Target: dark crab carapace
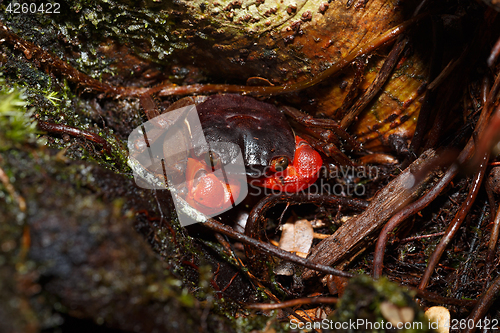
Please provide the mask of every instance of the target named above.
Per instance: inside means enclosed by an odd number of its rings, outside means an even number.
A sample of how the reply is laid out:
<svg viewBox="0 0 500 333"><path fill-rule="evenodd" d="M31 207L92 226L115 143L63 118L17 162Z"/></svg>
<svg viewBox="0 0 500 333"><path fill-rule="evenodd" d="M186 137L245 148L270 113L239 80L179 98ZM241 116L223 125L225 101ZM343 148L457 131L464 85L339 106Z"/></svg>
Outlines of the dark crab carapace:
<svg viewBox="0 0 500 333"><path fill-rule="evenodd" d="M264 175L271 165L281 158L292 162L295 152L295 145L294 134L285 117L274 105L259 101L253 98L237 95L217 95L208 97L203 103L196 106L207 142L230 142L235 143L241 148L248 176L255 178Z"/></svg>

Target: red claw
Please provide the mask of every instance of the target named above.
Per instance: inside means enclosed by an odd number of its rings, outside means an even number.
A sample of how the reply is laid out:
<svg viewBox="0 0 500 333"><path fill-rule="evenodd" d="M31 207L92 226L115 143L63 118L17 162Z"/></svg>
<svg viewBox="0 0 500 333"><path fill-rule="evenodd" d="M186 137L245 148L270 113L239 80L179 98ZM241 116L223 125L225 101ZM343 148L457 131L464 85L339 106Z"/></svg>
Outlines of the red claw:
<svg viewBox="0 0 500 333"><path fill-rule="evenodd" d="M188 192L186 201L195 208L205 214L217 214L231 207L240 194L240 183L230 181L227 183L217 177L205 163L188 157L186 177Z"/></svg>
<svg viewBox="0 0 500 333"><path fill-rule="evenodd" d="M256 179L251 182L251 184L272 189L278 191L287 192L291 193L300 191L305 189L312 185L318 178L318 174L323 162L319 153L311 147L309 143L298 136L295 137L296 144L296 148L293 162L283 171L274 173L269 177Z"/></svg>

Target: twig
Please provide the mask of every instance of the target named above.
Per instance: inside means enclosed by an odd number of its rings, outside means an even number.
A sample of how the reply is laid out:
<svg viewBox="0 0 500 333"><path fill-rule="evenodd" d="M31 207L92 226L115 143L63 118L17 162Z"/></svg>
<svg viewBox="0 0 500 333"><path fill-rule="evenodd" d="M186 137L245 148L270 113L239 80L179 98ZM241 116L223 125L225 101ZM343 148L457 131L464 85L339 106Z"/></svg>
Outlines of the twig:
<svg viewBox="0 0 500 333"><path fill-rule="evenodd" d="M427 91L426 93L420 109L417 122L410 146L409 151L413 153L413 156L408 156L406 163L413 161L414 157L418 156L421 147L429 125L432 113L432 110L437 93L434 91ZM439 73L443 50L441 39L442 41L442 25L440 20L435 18L431 19L432 25L432 53L429 68L429 80L434 79Z"/></svg>
<svg viewBox="0 0 500 333"><path fill-rule="evenodd" d="M329 303L327 304L333 303L337 303L339 298L333 297L315 297L313 298L301 298L285 301L281 303L262 303L250 304L246 305L246 308L251 309L263 310L263 311L267 310L271 310L280 309L288 307L293 307L299 305L314 304Z"/></svg>
<svg viewBox="0 0 500 333"><path fill-rule="evenodd" d="M354 77L352 82L349 87L347 94L344 98L341 106L333 112L333 119L341 119L346 116L349 110L355 102L360 90L361 85L365 77L364 73L368 62L367 61L366 57L361 56L353 62L354 72ZM379 76L381 71L378 72L377 76Z"/></svg>
<svg viewBox="0 0 500 333"><path fill-rule="evenodd" d="M481 130L475 131L479 136L476 152L470 162L467 163L466 168L471 170L478 167L482 157L486 151L490 151L498 137L498 128L500 128L500 105L498 105L490 119L486 128ZM488 115L491 114L490 108L492 111L495 102L495 98L500 90L500 74L498 74L483 106L483 110L487 111Z"/></svg>
<svg viewBox="0 0 500 333"><path fill-rule="evenodd" d="M322 272L326 274L331 274L350 278L354 276L353 274L346 272L327 266L315 263L272 245L252 238L245 235L234 230L230 227L222 224L214 219L206 216L202 213L193 208L177 193L173 190L170 191L179 204L180 209L194 220L198 222L204 222L203 225L214 231L227 235L229 237L241 242L255 247L266 253L275 255L276 257L301 265L310 269Z"/></svg>
<svg viewBox="0 0 500 333"><path fill-rule="evenodd" d="M214 231L219 232L245 244L253 246L266 253L271 254L281 259L295 263L313 270L319 271L326 274L331 274L350 278L354 276L353 274L336 269L323 265L314 263L289 252L281 249L273 245L256 240L238 232L227 226L222 224L211 218L208 218L204 223L205 226Z"/></svg>
<svg viewBox="0 0 500 333"><path fill-rule="evenodd" d="M26 210L26 202L24 198L20 195L17 192L14 187L10 182L8 177L4 170L0 167L0 180L3 184L13 199L17 201L19 208L21 212L25 212ZM2 159L0 156L0 161L1 163Z"/></svg>
<svg viewBox="0 0 500 333"><path fill-rule="evenodd" d="M455 176L459 170L459 166L463 165L473 155L475 133L481 133L487 125L487 121L491 113L491 109L487 106L492 102L487 102L483 107L481 114L477 122L473 136L468 141L466 145L459 155L456 162L449 167L445 174L434 187L421 198L392 217L381 232L377 241L374 257L373 270L373 275L375 279L381 277L383 266L383 257L389 233L399 225L407 218L424 208L437 197L446 186ZM497 80L492 91L500 88L500 80ZM490 91L487 101L491 101L493 95Z"/></svg>
<svg viewBox="0 0 500 333"><path fill-rule="evenodd" d="M384 62L374 81L373 81L365 92L348 111L346 115L342 119L340 123L341 127L347 129L363 110L386 82L393 70L404 49L408 42L408 38L404 38L400 37L387 57Z"/></svg>
<svg viewBox="0 0 500 333"><path fill-rule="evenodd" d="M409 217L421 210L430 204L441 192L449 183L458 172L458 165L453 164L435 186L419 199L406 207L393 216L382 229L378 238L375 249L373 265L373 276L376 280L382 275L383 265L383 258L389 234Z"/></svg>
<svg viewBox="0 0 500 333"><path fill-rule="evenodd" d="M487 61L489 67L493 67L497 59L500 54L500 37L499 37L493 48Z"/></svg>
<svg viewBox="0 0 500 333"><path fill-rule="evenodd" d="M474 333L477 328L476 324L480 318L484 317L484 316L493 303L496 297L500 291L500 275L493 282L485 293L481 297L467 319L472 319L474 323L473 325L467 325L467 327L464 331L464 333Z"/></svg>
<svg viewBox="0 0 500 333"><path fill-rule="evenodd" d="M440 296L432 292L426 290L422 290L415 288L411 288L409 289L415 291L417 296L421 297L429 301L431 301L435 303L439 303L460 306L471 307L477 304L477 301L473 300L466 300L447 297Z"/></svg>
<svg viewBox="0 0 500 333"><path fill-rule="evenodd" d="M382 226L385 221L393 214L403 207L410 201L418 197L431 178L430 168L434 167L436 163L436 158L434 150L428 150L399 175L380 191L376 195L371 201L370 205L363 213L343 224L333 235L319 243L313 250L309 259L314 262L330 265L344 258L348 253L353 252L361 246L368 236ZM309 270L303 273L303 279L311 278L315 273Z"/></svg>
<svg viewBox="0 0 500 333"><path fill-rule="evenodd" d="M500 232L500 204L498 209L494 215L495 207L494 192L498 191L494 183L499 180L499 170L496 166L490 173L490 177L487 182L486 187L490 204L490 208L491 220L493 220L493 226L491 231L489 244L487 252L486 261L486 269L489 275L494 261L496 247Z"/></svg>
<svg viewBox="0 0 500 333"><path fill-rule="evenodd" d="M268 210L279 203L296 204L305 204L330 205L341 205L345 207L353 208L361 210L366 208L368 205L365 201L329 195L300 193L286 195L282 194L270 195L261 200L252 210L249 215L245 229L245 235L253 239L262 240L262 230L265 230L265 219L263 218ZM267 273L267 266L258 263L267 262L271 260L266 254L256 250L251 246L246 245L245 252L251 266L252 266L254 273L260 276L265 276Z"/></svg>
<svg viewBox="0 0 500 333"><path fill-rule="evenodd" d="M110 155L112 155L112 151L111 146L106 140L97 134L89 131L79 129L75 127L65 125L46 122L42 121L37 121L37 127L43 131L62 134L67 134L75 137L79 137L84 138L96 143L102 145L104 150Z"/></svg>
<svg viewBox="0 0 500 333"><path fill-rule="evenodd" d="M436 265L437 265L445 249L459 229L462 223L473 204L477 195L483 178L488 164L489 153L487 153L483 156L483 160L473 180L472 185L467 198L463 204L455 217L448 227L445 235L432 254L427 267L422 278L418 288L421 289L425 289L428 283Z"/></svg>
<svg viewBox="0 0 500 333"><path fill-rule="evenodd" d="M418 240L435 237L444 235L445 232L439 232L430 234L424 235L422 235L410 237L405 238L400 240L400 243L404 243L412 241Z"/></svg>

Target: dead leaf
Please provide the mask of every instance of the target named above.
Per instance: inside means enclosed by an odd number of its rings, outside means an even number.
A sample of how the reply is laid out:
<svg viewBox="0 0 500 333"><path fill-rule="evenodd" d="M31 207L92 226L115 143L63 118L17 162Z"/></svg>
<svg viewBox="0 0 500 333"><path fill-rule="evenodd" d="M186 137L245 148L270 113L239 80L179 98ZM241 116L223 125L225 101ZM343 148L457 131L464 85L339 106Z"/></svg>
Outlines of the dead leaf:
<svg viewBox="0 0 500 333"><path fill-rule="evenodd" d="M280 248L287 251L292 252L301 257L306 258L311 247L314 233L313 228L310 222L306 220L299 220L292 222L289 221L282 226L282 233L279 245ZM281 275L290 276L294 274L294 265L289 262L283 262L274 267L274 274Z"/></svg>
<svg viewBox="0 0 500 333"><path fill-rule="evenodd" d="M312 244L314 232L312 227L309 221L305 220L298 220L293 223L289 222L285 223L282 227L282 233L281 238L279 243L279 247L284 250L291 252L300 253L307 255L309 252Z"/></svg>
<svg viewBox="0 0 500 333"><path fill-rule="evenodd" d="M305 319L307 321L319 321L327 318L327 314L323 308L319 307L317 308L310 309L304 310L296 310L295 313L299 315ZM300 322L295 316L291 315L288 316L291 322L299 323Z"/></svg>

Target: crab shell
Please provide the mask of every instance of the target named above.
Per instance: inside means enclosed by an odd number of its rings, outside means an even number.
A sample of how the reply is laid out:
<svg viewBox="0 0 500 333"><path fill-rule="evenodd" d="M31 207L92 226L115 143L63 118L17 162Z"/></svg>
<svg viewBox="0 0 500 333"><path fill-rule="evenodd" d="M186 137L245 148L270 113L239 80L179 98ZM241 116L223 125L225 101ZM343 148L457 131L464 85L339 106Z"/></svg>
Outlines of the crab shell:
<svg viewBox="0 0 500 333"><path fill-rule="evenodd" d="M259 101L253 98L239 95L217 95L208 97L202 104L196 106L207 142L227 142L236 143L241 149L248 177L261 177L270 165L272 159L281 155L292 161L295 153L295 136L283 113L275 105ZM224 152L217 152L221 158L223 163L228 163L231 156Z"/></svg>

